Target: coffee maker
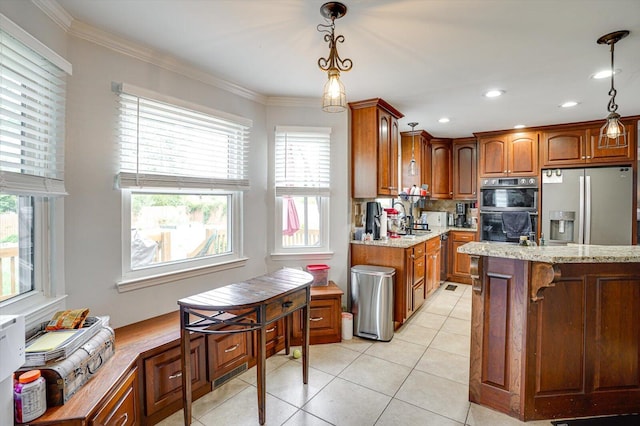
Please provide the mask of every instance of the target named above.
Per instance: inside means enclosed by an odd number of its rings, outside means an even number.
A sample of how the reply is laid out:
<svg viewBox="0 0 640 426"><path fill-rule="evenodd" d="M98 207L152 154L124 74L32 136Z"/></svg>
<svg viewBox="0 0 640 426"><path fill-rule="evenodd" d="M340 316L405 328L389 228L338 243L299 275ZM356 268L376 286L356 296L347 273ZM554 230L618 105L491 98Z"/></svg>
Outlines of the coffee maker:
<svg viewBox="0 0 640 426"><path fill-rule="evenodd" d="M464 227L466 218L466 207L464 203L456 203L456 213L455 226L458 227Z"/></svg>
<svg viewBox="0 0 640 426"><path fill-rule="evenodd" d="M380 240L380 227L381 225L380 218L382 214L382 210L381 206L379 202L367 202L366 206L365 227L365 234L371 234L374 240Z"/></svg>

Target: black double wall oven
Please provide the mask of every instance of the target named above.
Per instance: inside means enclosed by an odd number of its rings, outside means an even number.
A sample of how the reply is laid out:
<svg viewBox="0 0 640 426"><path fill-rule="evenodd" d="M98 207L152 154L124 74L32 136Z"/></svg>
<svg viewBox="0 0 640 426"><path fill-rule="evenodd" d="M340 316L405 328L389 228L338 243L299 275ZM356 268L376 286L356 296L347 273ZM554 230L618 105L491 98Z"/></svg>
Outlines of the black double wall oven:
<svg viewBox="0 0 640 426"><path fill-rule="evenodd" d="M529 212L531 220L531 228L534 233L538 226L538 177L519 177L517 178L485 178L481 180L480 209L480 217L479 221L480 231L480 237L481 241L518 242L519 238L508 238L503 226L502 216L504 212L517 211Z"/></svg>

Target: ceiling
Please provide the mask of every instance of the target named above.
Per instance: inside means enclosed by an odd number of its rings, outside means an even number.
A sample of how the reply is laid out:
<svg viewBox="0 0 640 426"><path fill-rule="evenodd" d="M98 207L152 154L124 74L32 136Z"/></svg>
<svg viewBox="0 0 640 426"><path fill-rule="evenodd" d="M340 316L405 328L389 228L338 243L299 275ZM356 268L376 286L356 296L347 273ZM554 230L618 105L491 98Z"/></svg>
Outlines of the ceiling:
<svg viewBox="0 0 640 426"><path fill-rule="evenodd" d="M509 129L518 124L533 126L602 119L606 118L610 79L594 80L589 77L596 72L610 67L609 46L595 43L600 36L618 30L628 30L632 33L615 45L615 63L618 112L623 116L640 115L640 0L343 0L348 8L347 15L336 21L336 34L343 34L346 40L337 47L341 57L353 59L353 69L341 75L349 101L381 97L406 115L400 122L401 130L409 130L408 122L418 121L417 129L424 129L437 137L466 137L476 132ZM73 19L71 27L89 25L152 52L158 57L173 58L192 68L241 87L271 100L285 98L314 98L318 103L327 75L317 67L318 58L328 56L328 47L315 26L325 22L319 11L324 0L56 0ZM482 96L487 89L500 89L507 92L499 98L489 99ZM575 108L559 108L568 99L579 102ZM451 121L445 125L438 122L440 117L449 117Z"/></svg>

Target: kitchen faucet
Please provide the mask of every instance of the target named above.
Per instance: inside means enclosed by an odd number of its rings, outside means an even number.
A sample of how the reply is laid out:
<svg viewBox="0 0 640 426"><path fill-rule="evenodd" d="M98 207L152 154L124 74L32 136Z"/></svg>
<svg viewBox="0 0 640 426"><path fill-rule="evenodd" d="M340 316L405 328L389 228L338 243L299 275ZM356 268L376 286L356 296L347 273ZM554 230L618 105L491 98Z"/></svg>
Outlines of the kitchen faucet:
<svg viewBox="0 0 640 426"><path fill-rule="evenodd" d="M407 215L406 213L406 209L403 203L399 201L395 201L392 205L392 207L394 207L398 204L403 207L402 208L404 217L405 218L403 222L404 224L405 233L408 235L412 235L413 225L413 218L411 215Z"/></svg>

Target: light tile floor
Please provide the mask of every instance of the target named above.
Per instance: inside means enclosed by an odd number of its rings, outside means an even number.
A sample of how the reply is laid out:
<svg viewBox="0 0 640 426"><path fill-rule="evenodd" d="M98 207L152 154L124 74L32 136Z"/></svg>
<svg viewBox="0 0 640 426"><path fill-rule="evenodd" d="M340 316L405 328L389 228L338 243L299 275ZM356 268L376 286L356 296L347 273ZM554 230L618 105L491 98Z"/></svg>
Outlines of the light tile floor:
<svg viewBox="0 0 640 426"><path fill-rule="evenodd" d="M303 385L300 361L280 353L267 360L267 377L266 424L293 426L348 425L359 426L376 425L483 426L550 425L550 421L535 421L524 423L505 415L469 402L468 395L471 300L471 287L459 283L454 291L445 290L446 282L425 303L395 334L391 342L380 342L357 338L335 344L310 346L310 372L308 385ZM193 425L208 426L258 425L255 367L193 403ZM166 426L180 425L184 422L181 410L159 424Z"/></svg>

